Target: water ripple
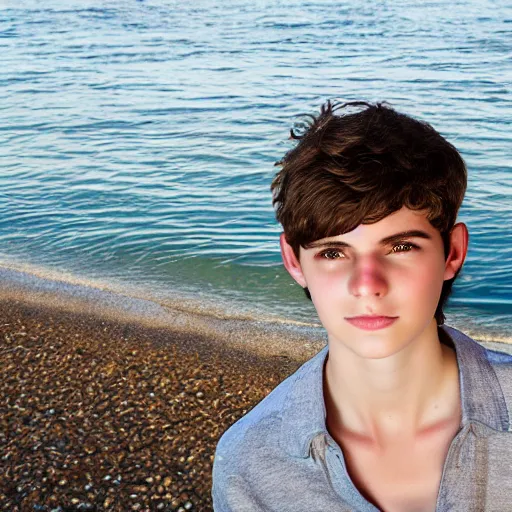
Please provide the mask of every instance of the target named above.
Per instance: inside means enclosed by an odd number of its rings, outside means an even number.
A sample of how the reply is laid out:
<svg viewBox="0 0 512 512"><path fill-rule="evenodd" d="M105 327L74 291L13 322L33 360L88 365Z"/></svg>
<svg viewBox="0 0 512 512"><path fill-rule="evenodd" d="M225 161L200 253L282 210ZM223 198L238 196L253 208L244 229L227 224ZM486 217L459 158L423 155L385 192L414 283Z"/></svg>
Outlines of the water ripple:
<svg viewBox="0 0 512 512"><path fill-rule="evenodd" d="M470 252L456 288L451 312L476 326L508 329L512 315L510 293L512 286L512 184L509 149L511 140L510 96L511 8L473 0L451 2L449 11L442 2L392 4L382 1L337 6L323 1L294 1L284 4L261 1L205 2L193 4L122 0L104 9L91 0L5 1L0 5L0 47L2 52L0 122L3 156L0 166L0 260L58 268L90 278L101 276L146 286L161 298L174 297L180 288L210 294L213 300L241 301L258 310L315 322L315 312L280 265L279 228L274 219L269 188L276 162L290 146L288 134L299 113L315 111L326 98L386 100L398 109L428 121L458 147L469 166L469 187L460 216L470 229Z"/></svg>

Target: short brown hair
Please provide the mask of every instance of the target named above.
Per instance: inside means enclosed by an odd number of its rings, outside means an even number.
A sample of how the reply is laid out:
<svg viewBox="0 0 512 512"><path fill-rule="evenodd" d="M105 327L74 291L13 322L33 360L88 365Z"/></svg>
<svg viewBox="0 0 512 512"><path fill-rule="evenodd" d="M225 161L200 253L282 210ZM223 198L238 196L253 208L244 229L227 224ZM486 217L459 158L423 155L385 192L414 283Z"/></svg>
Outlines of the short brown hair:
<svg viewBox="0 0 512 512"><path fill-rule="evenodd" d="M307 115L311 121L303 123L305 130L300 134L291 129L290 138L300 142L275 164L281 166L271 185L276 217L283 227L286 238L298 260L301 248L316 240L349 232L361 224L375 223L405 206L414 210L426 210L428 221L441 233L446 258L449 252L449 237L464 197L467 185L467 172L465 163L458 151L429 124L398 112L382 103L373 104L365 102L332 103L329 99L321 108L318 116ZM443 309L458 273L452 279L445 281L435 315L438 325L444 324ZM346 108L365 107L349 114ZM344 114L334 113L344 108ZM308 288L305 294L311 299Z"/></svg>

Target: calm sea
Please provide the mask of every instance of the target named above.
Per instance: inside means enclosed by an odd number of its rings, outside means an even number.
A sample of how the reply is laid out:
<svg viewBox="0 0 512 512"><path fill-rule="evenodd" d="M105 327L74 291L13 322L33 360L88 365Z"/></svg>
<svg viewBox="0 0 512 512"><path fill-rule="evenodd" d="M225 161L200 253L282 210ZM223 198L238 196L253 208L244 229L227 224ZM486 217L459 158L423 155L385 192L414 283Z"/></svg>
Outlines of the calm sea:
<svg viewBox="0 0 512 512"><path fill-rule="evenodd" d="M319 1L149 1L0 0L0 155L0 265L59 280L112 289L166 304L178 303L231 315L319 324L312 305L282 267L278 242L280 227L275 221L269 186L276 169L273 164L292 146L287 134L302 112L316 113L325 99L386 101L399 110L428 121L461 151L469 170L469 189L459 217L470 230L470 249L448 310L449 323L511 341L512 299L512 183L511 160L512 3L477 0L444 2L380 1L323 2Z"/></svg>

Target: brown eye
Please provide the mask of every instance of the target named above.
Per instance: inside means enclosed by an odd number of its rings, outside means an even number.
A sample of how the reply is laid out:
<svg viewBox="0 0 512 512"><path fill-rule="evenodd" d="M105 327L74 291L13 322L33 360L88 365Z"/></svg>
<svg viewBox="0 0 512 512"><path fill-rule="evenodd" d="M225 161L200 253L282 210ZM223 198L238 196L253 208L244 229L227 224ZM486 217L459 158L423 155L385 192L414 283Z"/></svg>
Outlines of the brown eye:
<svg viewBox="0 0 512 512"><path fill-rule="evenodd" d="M338 259L338 257L337 256L343 254L339 251L334 249L329 249L320 253L319 256L322 258L331 260Z"/></svg>
<svg viewBox="0 0 512 512"><path fill-rule="evenodd" d="M412 250L413 248L417 248L419 247L411 243L400 243L402 244L395 245L393 248L392 252L408 252ZM397 249L399 250L394 250Z"/></svg>

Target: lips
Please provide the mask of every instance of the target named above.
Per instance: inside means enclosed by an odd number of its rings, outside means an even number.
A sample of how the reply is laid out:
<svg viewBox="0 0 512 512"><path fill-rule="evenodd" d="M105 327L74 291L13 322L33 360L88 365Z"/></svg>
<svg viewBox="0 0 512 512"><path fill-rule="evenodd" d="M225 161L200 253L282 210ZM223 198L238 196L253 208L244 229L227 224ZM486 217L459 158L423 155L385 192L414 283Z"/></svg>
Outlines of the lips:
<svg viewBox="0 0 512 512"><path fill-rule="evenodd" d="M377 316L360 316L358 317L345 318L348 322L357 327L364 330L376 330L384 328L389 326L395 322L399 317Z"/></svg>

